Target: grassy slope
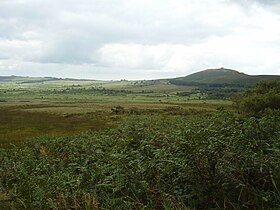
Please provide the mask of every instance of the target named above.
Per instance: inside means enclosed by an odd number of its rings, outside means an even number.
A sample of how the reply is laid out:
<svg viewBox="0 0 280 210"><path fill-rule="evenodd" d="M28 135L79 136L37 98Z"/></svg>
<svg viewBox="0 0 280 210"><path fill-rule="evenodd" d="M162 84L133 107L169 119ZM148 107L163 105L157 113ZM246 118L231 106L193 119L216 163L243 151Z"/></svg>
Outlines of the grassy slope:
<svg viewBox="0 0 280 210"><path fill-rule="evenodd" d="M196 83L199 84L230 84L243 85L247 85L251 86L258 82L262 80L279 80L280 76L274 75L264 75L252 76L244 74L234 70L226 69L210 69L202 71L192 74L185 77L177 78L169 80L174 84L182 84L180 85Z"/></svg>

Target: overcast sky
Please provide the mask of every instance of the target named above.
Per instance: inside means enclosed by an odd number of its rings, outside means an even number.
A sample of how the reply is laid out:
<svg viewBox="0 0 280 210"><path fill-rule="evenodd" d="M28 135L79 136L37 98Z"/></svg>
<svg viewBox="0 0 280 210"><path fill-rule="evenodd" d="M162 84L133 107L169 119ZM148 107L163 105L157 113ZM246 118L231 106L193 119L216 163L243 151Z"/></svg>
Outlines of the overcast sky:
<svg viewBox="0 0 280 210"><path fill-rule="evenodd" d="M143 79L164 78L182 76L209 68L218 68L222 67L235 69L248 74L275 74L280 75L280 0L274 0L0 0L0 75L50 76L99 79Z"/></svg>

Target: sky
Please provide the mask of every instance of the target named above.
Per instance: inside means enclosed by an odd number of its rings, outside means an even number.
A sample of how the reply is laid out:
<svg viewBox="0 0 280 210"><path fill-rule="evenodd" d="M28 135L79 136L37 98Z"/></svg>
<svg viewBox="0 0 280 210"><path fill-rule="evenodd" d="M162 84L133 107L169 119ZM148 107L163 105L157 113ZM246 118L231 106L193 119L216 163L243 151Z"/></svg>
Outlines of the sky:
<svg viewBox="0 0 280 210"><path fill-rule="evenodd" d="M206 69L223 67L237 70L251 75L268 74L280 75L280 0L274 0L54 0L0 0L0 75L45 76L110 80L127 79L143 79L172 78L186 75Z"/></svg>

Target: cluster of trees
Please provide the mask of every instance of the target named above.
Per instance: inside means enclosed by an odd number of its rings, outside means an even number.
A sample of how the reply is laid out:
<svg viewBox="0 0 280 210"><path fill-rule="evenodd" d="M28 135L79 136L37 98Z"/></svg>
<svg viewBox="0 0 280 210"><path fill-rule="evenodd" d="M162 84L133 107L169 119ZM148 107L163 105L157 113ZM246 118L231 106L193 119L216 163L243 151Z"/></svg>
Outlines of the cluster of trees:
<svg viewBox="0 0 280 210"><path fill-rule="evenodd" d="M86 88L78 87L79 88L71 87L67 87L67 88L60 90L52 90L51 93L56 94L71 94L88 93L93 94L108 95L115 96L113 95L118 95L137 94L144 94L153 93L153 91L148 91L144 90L140 91L133 91L122 89L118 90L114 89L101 88L97 87ZM48 93L51 91L47 91Z"/></svg>
<svg viewBox="0 0 280 210"><path fill-rule="evenodd" d="M249 115L259 115L270 109L274 110L276 109L280 109L280 81L262 81L258 83L257 83L255 87L247 91L243 94L235 97L234 100L236 106L239 110L241 113Z"/></svg>
<svg viewBox="0 0 280 210"><path fill-rule="evenodd" d="M132 91L124 90L117 90L102 88L96 88L94 87L86 89L87 88L79 88L69 87L62 90L52 90L52 93L55 94L71 94L88 93L94 94L111 95L119 95L130 94L134 93Z"/></svg>

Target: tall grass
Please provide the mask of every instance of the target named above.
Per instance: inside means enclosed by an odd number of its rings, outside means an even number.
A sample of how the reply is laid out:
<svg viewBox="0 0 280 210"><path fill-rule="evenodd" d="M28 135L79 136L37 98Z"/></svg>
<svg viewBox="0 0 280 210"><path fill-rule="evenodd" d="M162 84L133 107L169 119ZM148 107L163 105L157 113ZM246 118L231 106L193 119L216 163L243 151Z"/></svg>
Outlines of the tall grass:
<svg viewBox="0 0 280 210"><path fill-rule="evenodd" d="M156 117L136 117L128 119L119 128L111 129L97 133L90 132L71 137L49 138L41 138L22 147L6 150L0 150L0 206L4 209L212 209L265 209L280 208L279 184L280 180L280 159L279 155L280 143L279 113L273 113L261 118L242 118L225 113L211 114L191 117L172 116Z"/></svg>
<svg viewBox="0 0 280 210"><path fill-rule="evenodd" d="M109 127L109 122L105 118L98 115L99 114L94 115L92 114L87 116L85 115L70 115L64 116L52 114L36 112L29 112L22 110L11 109L5 108L0 108L0 147L8 147L12 144L17 144L27 139L34 138L47 135L52 136L57 136L68 135L78 133L82 131L91 130L99 130L106 127Z"/></svg>

